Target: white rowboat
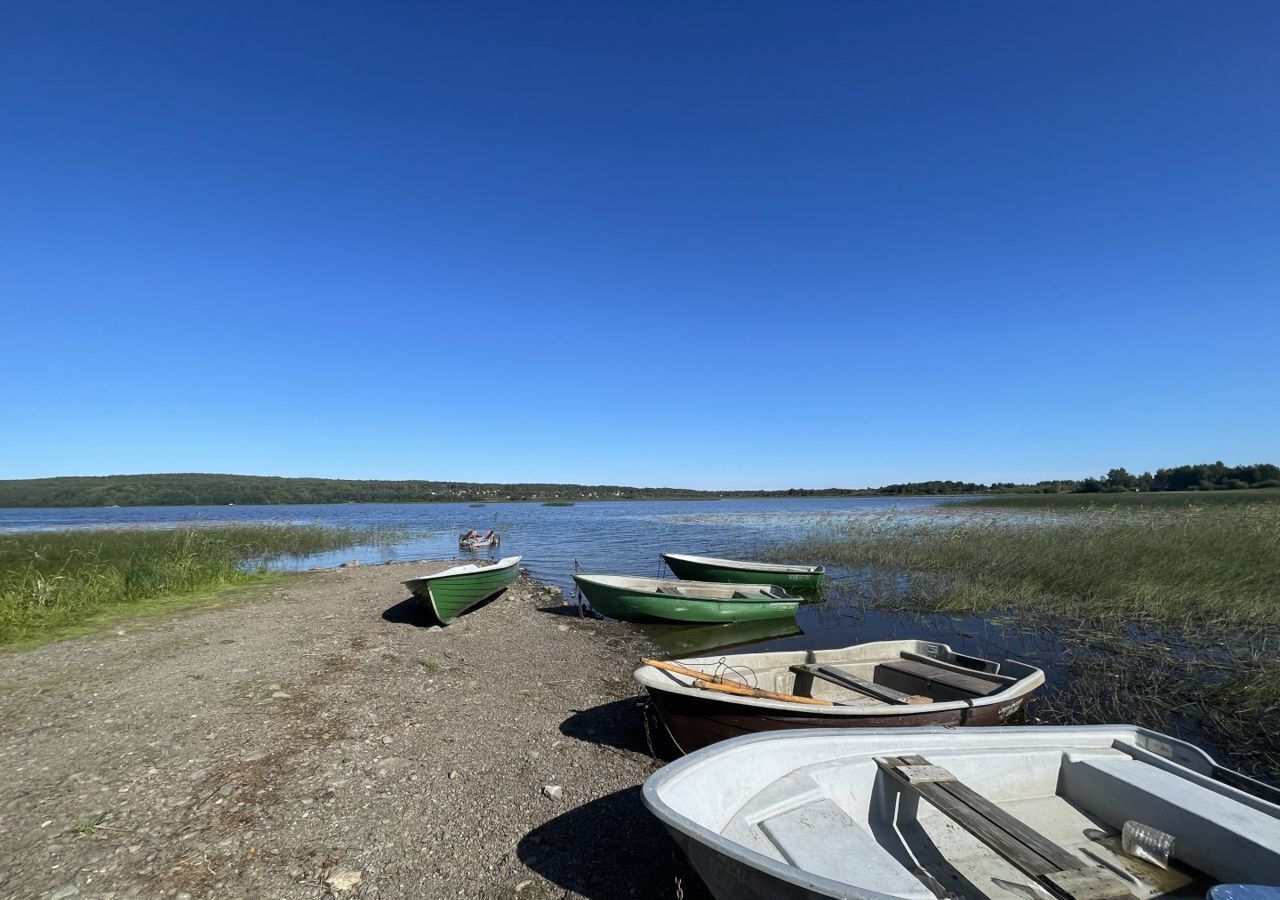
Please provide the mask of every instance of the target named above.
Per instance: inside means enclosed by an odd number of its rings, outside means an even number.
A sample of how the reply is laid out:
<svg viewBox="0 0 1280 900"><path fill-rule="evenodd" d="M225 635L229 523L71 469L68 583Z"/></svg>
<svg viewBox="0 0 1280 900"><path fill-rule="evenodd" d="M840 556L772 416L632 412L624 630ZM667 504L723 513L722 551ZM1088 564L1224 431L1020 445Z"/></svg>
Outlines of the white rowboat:
<svg viewBox="0 0 1280 900"><path fill-rule="evenodd" d="M1201 897L1216 884L1280 884L1280 791L1219 766L1193 745L1133 726L963 728L959 729L878 729L781 732L747 736L708 747L665 766L644 783L643 801L666 827L715 896L721 900L832 898L933 900L941 896L999 900L1143 900L1155 897ZM1170 867L1161 869L1122 850L1120 834L1129 820L1173 836Z"/></svg>

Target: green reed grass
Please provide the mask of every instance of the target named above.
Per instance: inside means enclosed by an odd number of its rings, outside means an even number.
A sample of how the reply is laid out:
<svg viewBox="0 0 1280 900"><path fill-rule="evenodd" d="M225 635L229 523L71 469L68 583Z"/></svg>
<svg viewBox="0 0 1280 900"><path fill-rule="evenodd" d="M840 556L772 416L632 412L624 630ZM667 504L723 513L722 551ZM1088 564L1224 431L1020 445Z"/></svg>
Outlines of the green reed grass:
<svg viewBox="0 0 1280 900"><path fill-rule="evenodd" d="M394 529L360 529L343 527L262 525L148 530L34 532L0 535L0 645L32 642L83 628L88 622L170 606L177 599L201 592L261 581L268 577L267 566L273 560L354 546L391 542L404 536Z"/></svg>
<svg viewBox="0 0 1280 900"><path fill-rule="evenodd" d="M934 610L977 612L1004 610L1045 613L1107 623L1142 622L1183 625L1195 623L1268 626L1280 625L1280 504L1265 501L1251 504L1197 505L1149 510L1087 508L1059 515L978 517L942 515L906 527L893 517L844 523L828 538L792 551L810 559L840 566L871 566L908 575L911 597Z"/></svg>
<svg viewBox="0 0 1280 900"><path fill-rule="evenodd" d="M1003 495L966 500L964 506L1054 510L1111 509L1165 509L1177 507L1233 506L1266 503L1280 503L1280 488L1256 488L1244 490L1233 490L1130 493L1078 493Z"/></svg>

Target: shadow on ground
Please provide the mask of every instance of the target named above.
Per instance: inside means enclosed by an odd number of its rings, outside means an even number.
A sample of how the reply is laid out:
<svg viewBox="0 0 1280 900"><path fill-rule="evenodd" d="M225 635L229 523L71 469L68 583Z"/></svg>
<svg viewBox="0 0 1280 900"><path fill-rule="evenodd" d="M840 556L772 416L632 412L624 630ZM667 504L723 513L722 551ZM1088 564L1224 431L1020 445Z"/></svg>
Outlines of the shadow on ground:
<svg viewBox="0 0 1280 900"><path fill-rule="evenodd" d="M436 618L427 602L412 596L395 604L384 611L381 616L384 620L394 624L405 624L421 628L425 628L441 624ZM458 618L455 623L487 606L500 598L506 593L506 588L469 609Z"/></svg>
<svg viewBox="0 0 1280 900"><path fill-rule="evenodd" d="M517 846L517 855L526 866L562 888L594 900L623 897L664 898L682 896L688 900L710 900L710 896L657 820L644 808L638 786L619 791L574 808L527 833Z"/></svg>
<svg viewBox="0 0 1280 900"><path fill-rule="evenodd" d="M391 606L382 613L382 618L386 621L396 624L405 624L423 628L439 624L428 605L414 597L410 597Z"/></svg>
<svg viewBox="0 0 1280 900"><path fill-rule="evenodd" d="M567 737L634 752L647 756L653 756L650 745L653 723L648 723L648 731L646 726L648 701L641 698L626 698L575 712L561 724L560 731ZM655 746L653 750L661 749Z"/></svg>
<svg viewBox="0 0 1280 900"><path fill-rule="evenodd" d="M551 606L545 606L539 607L538 611L551 614L576 618L580 618L579 608L577 604L569 603ZM585 621L602 621L586 607L582 607L581 613L581 618Z"/></svg>

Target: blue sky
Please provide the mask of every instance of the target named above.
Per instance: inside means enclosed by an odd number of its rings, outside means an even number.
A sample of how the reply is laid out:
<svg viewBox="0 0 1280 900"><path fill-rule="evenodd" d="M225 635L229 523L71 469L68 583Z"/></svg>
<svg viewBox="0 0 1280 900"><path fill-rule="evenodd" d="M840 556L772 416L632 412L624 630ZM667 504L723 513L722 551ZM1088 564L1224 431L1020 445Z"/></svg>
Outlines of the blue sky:
<svg viewBox="0 0 1280 900"><path fill-rule="evenodd" d="M1205 461L1280 461L1280 164L1280 7L1273 3L700 2L447 4L69 2L7 5L0 11L0 376L6 388L0 477L167 471L734 487L861 485L921 479L1029 480Z"/></svg>

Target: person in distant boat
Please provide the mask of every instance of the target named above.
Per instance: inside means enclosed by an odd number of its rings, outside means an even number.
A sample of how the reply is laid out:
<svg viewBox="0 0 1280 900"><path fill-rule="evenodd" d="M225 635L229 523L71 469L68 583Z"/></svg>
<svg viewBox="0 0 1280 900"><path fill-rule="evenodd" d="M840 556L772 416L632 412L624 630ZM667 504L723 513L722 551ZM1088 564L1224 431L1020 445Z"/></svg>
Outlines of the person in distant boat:
<svg viewBox="0 0 1280 900"><path fill-rule="evenodd" d="M494 531L490 528L486 533L484 537L486 540L491 539L494 535Z"/></svg>

